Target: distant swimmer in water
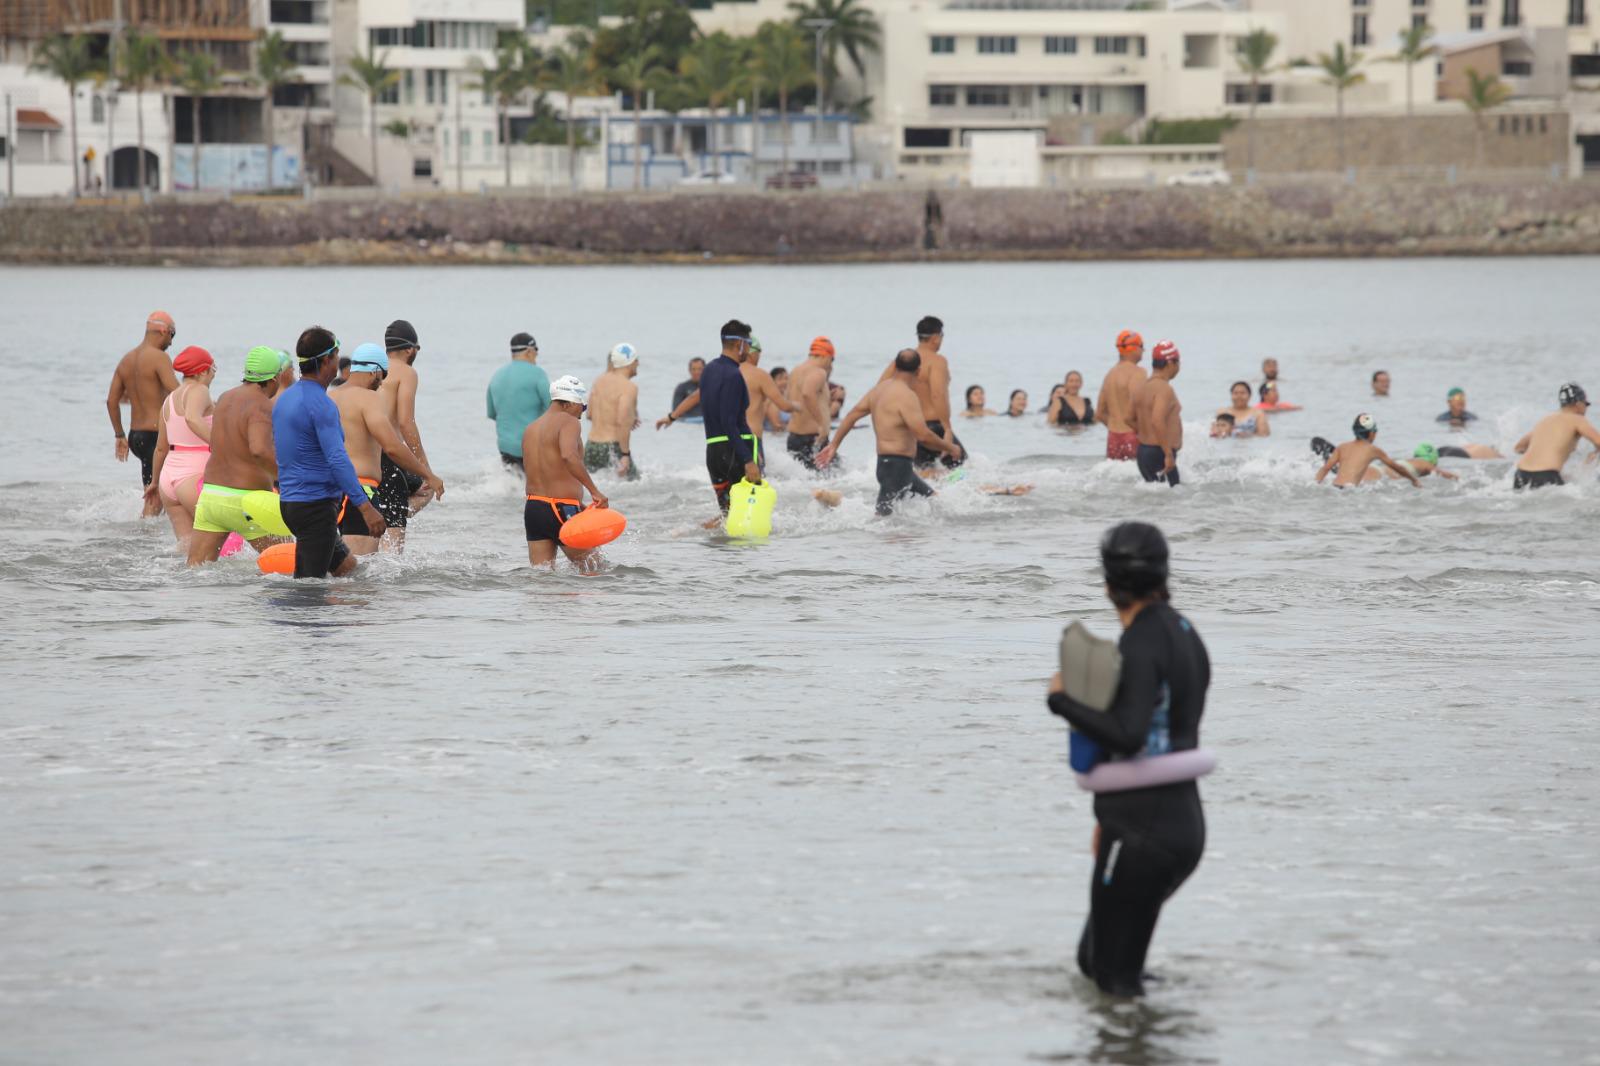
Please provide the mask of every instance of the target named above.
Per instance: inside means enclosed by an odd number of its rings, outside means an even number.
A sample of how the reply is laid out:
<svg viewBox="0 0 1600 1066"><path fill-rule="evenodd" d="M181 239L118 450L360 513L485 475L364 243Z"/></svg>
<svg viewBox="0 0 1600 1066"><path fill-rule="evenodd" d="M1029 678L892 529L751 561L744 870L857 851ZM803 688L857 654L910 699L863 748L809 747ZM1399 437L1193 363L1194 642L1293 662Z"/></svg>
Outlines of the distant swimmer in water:
<svg viewBox="0 0 1600 1066"><path fill-rule="evenodd" d="M1391 381L1390 374L1382 369L1374 372L1371 379L1372 395L1379 398L1386 398L1390 395Z"/></svg>
<svg viewBox="0 0 1600 1066"><path fill-rule="evenodd" d="M1049 415L1059 397L1063 395L1065 391L1065 384L1055 384L1051 389L1046 404L1039 411L1039 413Z"/></svg>
<svg viewBox="0 0 1600 1066"><path fill-rule="evenodd" d="M1095 423L1095 408L1092 399L1081 395L1084 382L1081 372L1074 370L1068 372L1064 380L1061 394L1052 400L1052 407L1047 417L1048 424L1072 431L1080 431Z"/></svg>
<svg viewBox="0 0 1600 1066"><path fill-rule="evenodd" d="M1400 477L1406 478L1416 487L1421 487L1417 475L1414 471L1397 463L1374 443L1377 433L1377 424L1370 414L1357 415L1352 428L1354 439L1336 447L1327 456L1323 466L1315 477L1318 484L1322 483L1329 472L1338 468L1334 486L1344 488L1361 484L1372 462L1380 462Z"/></svg>
<svg viewBox="0 0 1600 1066"><path fill-rule="evenodd" d="M162 403L157 445L152 467L153 483L146 488L146 497L157 496L170 521L181 553L187 555L202 476L209 458L213 402L208 387L216 375L215 363L209 352L197 346L189 346L174 359L173 368L183 375L183 383Z"/></svg>
<svg viewBox="0 0 1600 1066"><path fill-rule="evenodd" d="M409 321L397 319L385 328L384 348L389 358L389 370L378 393L389 417L416 458L426 465L428 460L416 419L416 400L420 379L414 365L422 350L416 330ZM373 499L389 527L387 547L397 551L403 548L410 519L430 503L433 497L426 480L404 470L385 455L381 459L382 481Z"/></svg>
<svg viewBox="0 0 1600 1066"><path fill-rule="evenodd" d="M1019 389L1011 393L1008 402L1008 407L1005 413L1008 417L1016 418L1025 416L1028 412L1028 395L1026 391Z"/></svg>
<svg viewBox="0 0 1600 1066"><path fill-rule="evenodd" d="M1480 460L1500 459L1505 457L1493 446L1471 443L1462 445L1452 445L1440 446L1438 450L1441 457Z"/></svg>
<svg viewBox="0 0 1600 1066"><path fill-rule="evenodd" d="M588 418L591 423L589 439L584 451L585 467L592 472L614 469L618 477L634 482L640 476L631 451L631 434L638 421L638 386L634 379L639 371L639 355L632 344L619 341L608 354L607 369L595 383L588 397Z"/></svg>
<svg viewBox="0 0 1600 1066"><path fill-rule="evenodd" d="M1235 430L1235 417L1226 411L1222 411L1215 416L1210 432L1211 438L1230 438L1234 436Z"/></svg>
<svg viewBox="0 0 1600 1066"><path fill-rule="evenodd" d="M1247 382L1235 381L1230 389L1231 406L1220 410L1217 416L1230 415L1233 425L1232 435L1240 437L1265 437L1271 435L1270 423L1265 413L1251 407L1250 402L1251 390ZM1213 431L1213 436L1220 435Z"/></svg>
<svg viewBox="0 0 1600 1066"><path fill-rule="evenodd" d="M1457 476L1439 467L1440 451L1430 443L1425 442L1417 446L1411 458L1398 460L1398 465L1412 473L1418 479L1435 474L1445 480L1459 480ZM1402 476L1393 471L1370 466L1365 476L1366 481L1376 480L1386 476L1392 479Z"/></svg>
<svg viewBox="0 0 1600 1066"><path fill-rule="evenodd" d="M698 392L701 378L706 362L703 358L696 357L689 360L687 367L689 378L677 385L674 389L672 400L673 409L677 409L690 394ZM694 404L679 420L697 421L701 417L698 404ZM660 429L660 422L656 424Z"/></svg>
<svg viewBox="0 0 1600 1066"><path fill-rule="evenodd" d="M379 393L389 369L388 355L379 344L368 342L358 346L351 356L346 384L330 390L328 394L338 408L347 453L369 500L376 494L382 478L382 460L386 457L401 469L423 479L434 497L443 498L444 484L426 463L407 447L389 416ZM368 534L365 517L348 501L343 508L338 528L352 554L358 556L370 554L378 550L380 542Z"/></svg>
<svg viewBox="0 0 1600 1066"><path fill-rule="evenodd" d="M544 415L526 428L523 440L526 496L524 522L529 562L532 567L553 567L558 544L567 558L583 572L593 572L600 562L598 549L575 550L560 542L561 527L582 510L582 493L586 488L596 509L608 506L608 499L592 481L584 460L580 418L587 406L588 391L581 381L568 374L551 385L551 405Z"/></svg>
<svg viewBox="0 0 1600 1066"><path fill-rule="evenodd" d="M944 335L944 324L938 317L928 315L919 320L916 326L917 346L921 367L913 387L923 407L924 419L930 429L954 449L933 449L918 439L914 466L925 471L937 461L952 470L966 461L966 453L953 429L949 391L951 380L949 360L941 352ZM884 370L878 381L887 381L897 373L898 358ZM833 412L836 417L840 407Z"/></svg>
<svg viewBox="0 0 1600 1066"><path fill-rule="evenodd" d="M829 406L832 423L836 423L845 407L847 391L843 385L829 382Z"/></svg>
<svg viewBox="0 0 1600 1066"><path fill-rule="evenodd" d="M809 470L816 471L815 455L827 444L832 423L829 407L829 379L836 359L836 348L829 338L819 335L811 341L807 360L791 372L788 393L793 412L788 422L787 453Z"/></svg>
<svg viewBox="0 0 1600 1066"><path fill-rule="evenodd" d="M1103 711L1080 704L1065 692L1061 674L1053 676L1047 700L1049 709L1118 759L1196 750L1210 677L1209 654L1191 622L1171 607L1168 588L1169 548L1158 528L1132 521L1112 528L1102 538L1100 549L1106 592L1122 623L1120 676L1111 705ZM1095 858L1089 912L1077 951L1078 969L1105 993L1116 996L1142 996L1146 957L1163 905L1196 869L1204 851L1207 827L1195 779L1156 786L1095 793Z"/></svg>
<svg viewBox="0 0 1600 1066"><path fill-rule="evenodd" d="M792 404L791 410L787 411L774 407L767 411L763 432L785 432L792 416ZM788 396L788 369L780 366L772 369L770 375L777 391L787 402Z"/></svg>
<svg viewBox="0 0 1600 1066"><path fill-rule="evenodd" d="M1171 384L1180 371L1180 351L1169 339L1157 343L1152 352L1152 373L1150 378L1139 383L1133 394L1129 420L1138 438L1137 466L1145 482L1162 481L1175 488L1181 480L1175 460L1183 445L1182 407Z"/></svg>
<svg viewBox="0 0 1600 1066"><path fill-rule="evenodd" d="M1590 455L1588 461L1593 463L1600 452L1600 432L1586 417L1589 406L1585 391L1576 383L1570 382L1561 386L1558 395L1560 410L1541 419L1530 432L1517 442L1514 450L1521 456L1514 474L1513 487L1517 489L1542 487L1563 484L1562 468L1575 449L1580 438L1589 440L1598 450Z"/></svg>
<svg viewBox="0 0 1600 1066"><path fill-rule="evenodd" d="M1134 390L1147 379L1144 370L1138 365L1144 355L1144 344L1141 334L1131 330L1123 330L1116 339L1119 362L1104 376L1095 418L1107 428L1106 457L1113 460L1136 460L1140 441L1131 421L1133 407L1132 398Z"/></svg>
<svg viewBox="0 0 1600 1066"><path fill-rule="evenodd" d="M1436 421L1445 424L1454 429L1464 429L1467 424L1478 420L1478 416L1467 409L1467 396L1463 389L1456 387L1449 390L1447 394L1447 410L1436 417Z"/></svg>
<svg viewBox="0 0 1600 1066"><path fill-rule="evenodd" d="M877 443L876 475L879 487L876 513L881 516L891 515L895 503L908 495L931 497L936 493L916 473L913 464L920 448L934 454L958 454L959 446L942 437L925 417L925 408L915 389L922 366L921 354L915 349L903 349L896 356L891 375L874 386L846 416L830 442L816 457L817 465L826 467L837 453L840 445L862 418L870 416Z"/></svg>
<svg viewBox="0 0 1600 1066"><path fill-rule="evenodd" d="M278 476L272 428L273 400L279 389L280 352L268 346L256 346L247 354L242 383L222 394L214 404L209 456L203 473L204 485L198 497L187 563L192 566L215 561L226 538L236 532L258 552L291 536L282 520L279 497L271 490Z"/></svg>
<svg viewBox="0 0 1600 1066"><path fill-rule="evenodd" d="M1277 383L1279 379L1279 361L1272 357L1265 357L1261 365L1263 383Z"/></svg>
<svg viewBox="0 0 1600 1066"><path fill-rule="evenodd" d="M986 407L986 393L982 385L972 385L967 388L964 396L965 406L961 414L964 418L977 418L996 415L996 412Z"/></svg>
<svg viewBox="0 0 1600 1066"><path fill-rule="evenodd" d="M116 460L124 463L131 453L141 461L141 485L148 487L153 481L152 466L159 433L160 412L164 399L179 386L171 361L166 354L176 335L172 317L164 311L156 311L147 316L143 341L120 359L113 373L106 401L107 410L114 431ZM143 509L143 517L152 517L161 511L160 501L146 493ZM124 402L131 405L130 428L124 432L121 407Z"/></svg>
<svg viewBox="0 0 1600 1066"><path fill-rule="evenodd" d="M1262 384L1258 392L1259 400L1254 409L1258 411L1289 412L1303 410L1300 405L1286 403L1280 400L1277 383L1273 381L1267 381Z"/></svg>

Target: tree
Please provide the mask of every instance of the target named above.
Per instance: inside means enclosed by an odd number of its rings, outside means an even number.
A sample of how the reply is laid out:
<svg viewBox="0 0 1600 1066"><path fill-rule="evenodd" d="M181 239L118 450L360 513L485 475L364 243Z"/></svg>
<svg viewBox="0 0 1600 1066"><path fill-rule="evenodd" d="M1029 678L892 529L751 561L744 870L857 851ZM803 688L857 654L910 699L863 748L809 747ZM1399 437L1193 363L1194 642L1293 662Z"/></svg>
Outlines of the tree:
<svg viewBox="0 0 1600 1066"><path fill-rule="evenodd" d="M602 27L595 32L592 47L595 69L613 73L627 57L647 46L657 48L660 65L668 70L677 70L683 56L700 34L685 0L626 0L621 9L622 20L619 24ZM680 109L688 103L687 93L672 79L663 78L657 88L658 104L669 110ZM615 90L628 88L613 79L611 85Z"/></svg>
<svg viewBox="0 0 1600 1066"><path fill-rule="evenodd" d="M1249 108L1246 138L1247 146L1247 169L1253 171L1255 166L1254 128L1261 78L1272 70L1272 57L1279 43L1277 36L1262 28L1256 28L1240 40L1237 58L1241 71L1249 76Z"/></svg>
<svg viewBox="0 0 1600 1066"><path fill-rule="evenodd" d="M146 154L142 104L143 92L154 82L169 78L172 73L172 64L159 39L154 34L133 30L126 36L120 58L120 77L124 84L133 90L136 103L136 120L138 149L137 174L138 185L142 195L148 187Z"/></svg>
<svg viewBox="0 0 1600 1066"><path fill-rule="evenodd" d="M724 31L718 31L696 42L680 63L680 73L692 93L705 101L710 113L706 149L712 160L712 175L721 173L716 151L716 133L719 120L718 110L724 102L739 91L743 76L740 45Z"/></svg>
<svg viewBox="0 0 1600 1066"><path fill-rule="evenodd" d="M642 186L642 148L643 140L641 119L645 92L659 82L662 71L660 50L654 44L649 44L629 54L611 70L610 78L612 83L618 85L628 93L631 99L634 122L633 187L637 191Z"/></svg>
<svg viewBox="0 0 1600 1066"><path fill-rule="evenodd" d="M539 53L530 45L525 48L513 43L506 43L496 49L494 67L486 67L474 57L469 66L479 75L477 81L467 86L487 93L493 98L499 121L505 172L504 185L509 188L511 184L511 140L509 130L509 109L521 93L533 83Z"/></svg>
<svg viewBox="0 0 1600 1066"><path fill-rule="evenodd" d="M1467 94L1462 101L1472 114L1475 126L1475 163L1480 169L1483 165L1483 145L1486 128L1487 113L1505 103L1512 96L1512 90L1494 74L1484 75L1470 66L1466 71L1468 82Z"/></svg>
<svg viewBox="0 0 1600 1066"><path fill-rule="evenodd" d="M379 97L397 84L401 77L400 72L389 68L386 64L388 52L381 57L375 57L370 43L367 56L357 54L348 61L346 74L340 76L339 83L362 91L367 96L369 104L369 134L371 157L371 177L375 187L380 186L378 167L378 131L376 109Z"/></svg>
<svg viewBox="0 0 1600 1066"><path fill-rule="evenodd" d="M206 51L188 51L181 56L176 84L191 96L192 116L192 160L194 188L198 190L200 186L200 166L198 153L201 140L201 108L203 97L216 91L222 84L220 66L216 58Z"/></svg>
<svg viewBox="0 0 1600 1066"><path fill-rule="evenodd" d="M272 155L274 146L274 93L279 87L300 81L298 63L291 57L288 47L280 32L276 31L263 35L257 47L255 63L255 77L264 88L264 119L267 160L267 190L273 189Z"/></svg>
<svg viewBox="0 0 1600 1066"><path fill-rule="evenodd" d="M1338 167L1341 173L1346 169L1345 132L1344 123L1344 94L1346 90L1364 82L1367 78L1358 68L1363 59L1363 53L1353 50L1347 51L1343 42L1337 42L1332 53L1318 53L1317 64L1324 73L1324 83L1333 87L1336 93L1336 111Z"/></svg>
<svg viewBox="0 0 1600 1066"><path fill-rule="evenodd" d="M60 35L46 39L36 49L30 68L56 77L67 85L69 92L70 143L73 175L72 194L75 199L80 196L79 159L76 113L76 89L79 84L94 77L100 66L90 55L90 39L85 35Z"/></svg>
<svg viewBox="0 0 1600 1066"><path fill-rule="evenodd" d="M1386 57L1386 61L1404 63L1406 70L1406 113L1409 120L1413 115L1413 69L1415 64L1434 54L1438 49L1427 41L1434 33L1433 29L1427 25L1412 26L1402 34L1399 47L1395 54Z"/></svg>
<svg viewBox="0 0 1600 1066"><path fill-rule="evenodd" d="M791 135L789 115L789 94L791 90L811 83L814 79L811 67L808 43L799 29L792 24L768 22L763 24L755 36L755 62L765 83L774 87L778 95L778 108L781 127L781 174L787 175L789 171Z"/></svg>
<svg viewBox="0 0 1600 1066"><path fill-rule="evenodd" d="M569 189L577 190L576 164L577 157L575 99L594 90L597 80L590 66L590 45L585 37L576 34L568 38L567 44L550 53L544 67L546 85L561 92L565 98L564 115L567 137Z"/></svg>
<svg viewBox="0 0 1600 1066"><path fill-rule="evenodd" d="M833 22L826 35L825 48L828 77L836 82L838 75L837 53L842 47L859 76L865 74L864 57L867 52L877 53L881 48L882 29L874 14L864 6L863 0L791 0L788 7L795 13L797 25L809 19L825 19ZM819 99L827 103L826 86L818 86Z"/></svg>

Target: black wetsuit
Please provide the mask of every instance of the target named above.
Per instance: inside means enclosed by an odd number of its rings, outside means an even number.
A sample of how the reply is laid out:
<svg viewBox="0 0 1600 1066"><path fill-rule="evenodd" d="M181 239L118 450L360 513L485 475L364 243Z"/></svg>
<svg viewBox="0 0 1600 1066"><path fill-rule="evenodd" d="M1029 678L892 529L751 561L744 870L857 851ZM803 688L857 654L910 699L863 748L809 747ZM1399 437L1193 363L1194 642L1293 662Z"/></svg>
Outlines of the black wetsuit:
<svg viewBox="0 0 1600 1066"><path fill-rule="evenodd" d="M748 388L737 361L722 354L705 367L700 382L700 406L706 438L706 466L719 506L725 514L729 508L729 488L742 477L745 465L755 460L756 450L755 438L747 424L749 401Z"/></svg>
<svg viewBox="0 0 1600 1066"><path fill-rule="evenodd" d="M1091 397L1083 396L1085 404L1085 410L1081 417L1074 412L1069 403L1063 398L1057 413L1056 426L1088 426L1095 423L1094 406Z"/></svg>
<svg viewBox="0 0 1600 1066"><path fill-rule="evenodd" d="M1162 906L1197 867L1205 844L1205 823L1196 781L1095 795L1094 811L1100 828L1088 916L1078 950L1079 969L1105 992L1116 995L1141 995L1145 958ZM1059 692L1048 697L1049 708L1115 757L1195 749L1210 675L1208 652L1190 623L1166 603L1154 603L1142 609L1118 641L1123 663L1115 701L1107 712L1091 710Z"/></svg>
<svg viewBox="0 0 1600 1066"><path fill-rule="evenodd" d="M691 379L679 383L674 389L671 410L675 410L688 396L696 391L700 386L698 382ZM696 417L701 414L701 408L698 403L681 417L687 419Z"/></svg>

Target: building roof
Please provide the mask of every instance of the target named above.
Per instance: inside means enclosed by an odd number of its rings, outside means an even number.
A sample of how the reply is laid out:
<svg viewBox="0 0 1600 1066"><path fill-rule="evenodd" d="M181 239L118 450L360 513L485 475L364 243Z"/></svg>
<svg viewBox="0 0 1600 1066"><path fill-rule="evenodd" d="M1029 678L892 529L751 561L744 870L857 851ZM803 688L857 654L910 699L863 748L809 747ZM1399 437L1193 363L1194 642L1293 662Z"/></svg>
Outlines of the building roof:
<svg viewBox="0 0 1600 1066"><path fill-rule="evenodd" d="M23 108L19 107L16 112L16 129L59 131L63 129L62 124L45 111L41 109Z"/></svg>
<svg viewBox="0 0 1600 1066"><path fill-rule="evenodd" d="M1429 38L1427 43L1434 47L1440 55L1449 55L1505 43L1524 40L1524 34L1520 29L1511 28L1494 31L1477 31L1436 34Z"/></svg>

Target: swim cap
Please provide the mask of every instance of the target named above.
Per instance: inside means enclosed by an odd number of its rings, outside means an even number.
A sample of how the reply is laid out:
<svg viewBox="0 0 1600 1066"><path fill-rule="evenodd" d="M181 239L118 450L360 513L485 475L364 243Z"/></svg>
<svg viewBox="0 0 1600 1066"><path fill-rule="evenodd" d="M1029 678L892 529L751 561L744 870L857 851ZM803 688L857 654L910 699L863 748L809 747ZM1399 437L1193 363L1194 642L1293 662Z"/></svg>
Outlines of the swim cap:
<svg viewBox="0 0 1600 1066"><path fill-rule="evenodd" d="M389 365L388 355L378 344L371 342L360 343L350 357L350 368L352 372L387 372Z"/></svg>
<svg viewBox="0 0 1600 1066"><path fill-rule="evenodd" d="M1171 362L1179 361L1180 353L1175 344L1169 340L1164 340L1157 343L1152 351L1152 366L1161 367Z"/></svg>
<svg viewBox="0 0 1600 1066"><path fill-rule="evenodd" d="M275 378L285 364L279 358L287 358L286 354L264 345L251 348L246 357L243 381L253 383L264 382Z"/></svg>
<svg viewBox="0 0 1600 1066"><path fill-rule="evenodd" d="M188 346L173 361L173 366L176 371L188 377L202 373L214 365L214 361L209 352L198 346Z"/></svg>
<svg viewBox="0 0 1600 1066"><path fill-rule="evenodd" d="M565 375L553 383L550 390L551 401L562 401L578 403L587 406L588 389L581 380L571 375Z"/></svg>
<svg viewBox="0 0 1600 1066"><path fill-rule="evenodd" d="M1450 388L1447 394L1447 400L1452 399L1459 395L1464 395L1464 391L1461 387Z"/></svg>
<svg viewBox="0 0 1600 1066"><path fill-rule="evenodd" d="M1353 422L1353 433L1357 438L1369 437L1377 431L1377 424L1374 418L1368 413L1360 413Z"/></svg>
<svg viewBox="0 0 1600 1066"><path fill-rule="evenodd" d="M1578 384L1574 382L1568 382L1561 387L1558 394L1560 406L1567 406L1572 404L1588 402L1584 389Z"/></svg>
<svg viewBox="0 0 1600 1066"><path fill-rule="evenodd" d="M1277 390L1277 383L1271 379L1263 382L1258 391L1258 396L1264 400L1268 392Z"/></svg>
<svg viewBox="0 0 1600 1066"><path fill-rule="evenodd" d="M829 338L825 336L819 336L814 338L810 344L808 354L815 357L830 358L836 356L836 348Z"/></svg>
<svg viewBox="0 0 1600 1066"><path fill-rule="evenodd" d="M395 320L386 329L384 346L386 351L390 351L418 347L418 336L413 326L407 320Z"/></svg>
<svg viewBox="0 0 1600 1066"><path fill-rule="evenodd" d="M1138 332L1131 330L1123 330L1117 335L1116 346L1119 352L1124 351L1129 351L1143 347L1143 338Z"/></svg>
<svg viewBox="0 0 1600 1066"><path fill-rule="evenodd" d="M762 347L759 339L752 334L749 339L750 349L753 354L760 354L762 351Z"/></svg>
<svg viewBox="0 0 1600 1066"><path fill-rule="evenodd" d="M146 328L153 327L161 327L166 329L175 331L175 327L173 319L167 312L158 310L151 313L147 318Z"/></svg>
<svg viewBox="0 0 1600 1066"><path fill-rule="evenodd" d="M537 344L533 336L526 332L518 332L510 339L510 352L518 353L532 348L536 350Z"/></svg>
<svg viewBox="0 0 1600 1066"><path fill-rule="evenodd" d="M1413 454L1413 458L1421 459L1432 464L1437 464L1440 458L1438 448L1429 443L1422 443L1417 446Z"/></svg>
<svg viewBox="0 0 1600 1066"><path fill-rule="evenodd" d="M627 342L620 342L613 347L609 354L609 363L612 368L623 368L637 362L638 358L635 348Z"/></svg>
<svg viewBox="0 0 1600 1066"><path fill-rule="evenodd" d="M1103 571L1107 584L1135 593L1147 592L1164 585L1168 577L1169 550L1164 536L1155 526L1140 522L1124 522L1107 530L1101 539L1100 549Z"/></svg>

